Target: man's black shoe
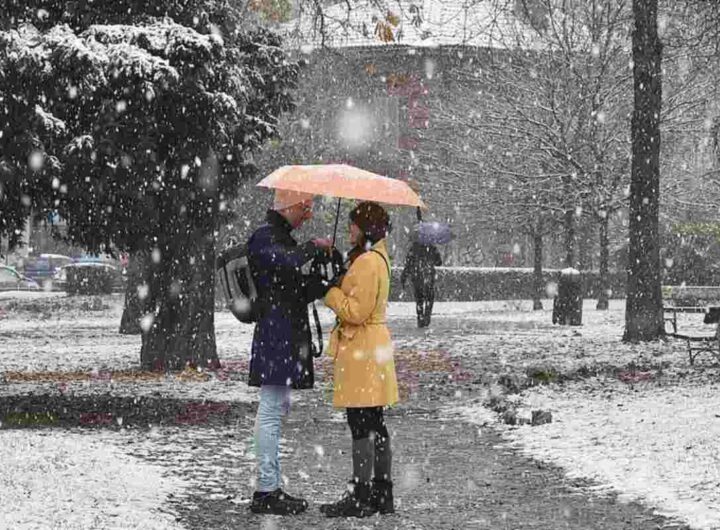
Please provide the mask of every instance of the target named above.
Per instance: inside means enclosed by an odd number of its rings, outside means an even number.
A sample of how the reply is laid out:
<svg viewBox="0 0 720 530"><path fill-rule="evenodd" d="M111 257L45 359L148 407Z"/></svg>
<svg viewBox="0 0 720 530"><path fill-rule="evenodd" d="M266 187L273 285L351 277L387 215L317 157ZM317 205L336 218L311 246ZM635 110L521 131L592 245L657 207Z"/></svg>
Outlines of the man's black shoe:
<svg viewBox="0 0 720 530"><path fill-rule="evenodd" d="M294 497L286 494L279 488L271 492L254 492L250 509L253 513L260 514L283 515L293 515L301 513L307 510L308 504L306 500Z"/></svg>

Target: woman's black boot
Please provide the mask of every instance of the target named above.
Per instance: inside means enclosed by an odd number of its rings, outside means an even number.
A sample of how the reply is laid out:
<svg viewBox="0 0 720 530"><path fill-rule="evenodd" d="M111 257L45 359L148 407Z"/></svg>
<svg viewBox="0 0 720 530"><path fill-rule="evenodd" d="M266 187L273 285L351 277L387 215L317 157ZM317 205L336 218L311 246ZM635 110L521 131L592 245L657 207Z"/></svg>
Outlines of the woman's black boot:
<svg viewBox="0 0 720 530"><path fill-rule="evenodd" d="M392 481L373 479L370 499L370 503L373 509L381 514L390 514L395 512L394 506L393 489L393 485Z"/></svg>
<svg viewBox="0 0 720 530"><path fill-rule="evenodd" d="M319 510L329 518L338 517L367 517L373 515L376 511L371 504L371 484L351 481L348 486L348 490L339 501L331 504L322 505Z"/></svg>

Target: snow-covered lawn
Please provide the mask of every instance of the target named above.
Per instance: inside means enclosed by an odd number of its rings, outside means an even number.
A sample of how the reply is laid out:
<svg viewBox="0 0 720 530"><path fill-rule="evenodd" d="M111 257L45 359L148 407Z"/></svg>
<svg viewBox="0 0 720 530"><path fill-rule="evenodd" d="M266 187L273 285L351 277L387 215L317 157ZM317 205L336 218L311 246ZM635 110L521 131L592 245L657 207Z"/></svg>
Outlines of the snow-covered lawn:
<svg viewBox="0 0 720 530"><path fill-rule="evenodd" d="M709 355L701 356L694 367L690 367L684 343L676 340L634 345L620 342L624 316L620 301L613 301L610 312L596 312L585 302L582 328L544 328L543 318L534 313L524 313L527 323L536 323L523 331L505 332L501 341L488 341L479 335L458 337L458 354L468 356L481 344L488 345L504 365L517 369L532 366L546 366L567 374L582 366L626 367L633 362L641 366L636 373L627 368L625 382L611 372L578 381L534 387L510 398L519 406L519 416L529 418L531 410L542 409L552 411L553 423L540 426L508 426L500 423L494 413L476 403L449 407L447 413L479 426L491 424L500 430L509 443L530 457L560 466L571 477L591 480L597 491L617 493L620 499L638 501L663 514L702 530L720 529L720 386L717 366ZM713 335L714 327L702 324L702 315L680 315L680 328L685 332ZM487 313L486 319L499 323L503 317ZM504 317L519 323L510 311ZM471 314L468 318L482 318L482 314ZM488 394L499 391L490 387Z"/></svg>
<svg viewBox="0 0 720 530"><path fill-rule="evenodd" d="M679 518L697 529L720 529L720 454L718 447L720 436L720 385L713 383L688 387L682 386L662 387L646 383L630 387L621 382L605 380L590 380L560 388L541 388L525 394L523 401L528 407L552 410L553 422L542 426L507 427L504 434L513 444L532 457L557 464L567 470L569 476L591 479L601 487L611 488L626 499L639 501L656 509L659 513Z"/></svg>
<svg viewBox="0 0 720 530"><path fill-rule="evenodd" d="M444 311L454 312L461 307L467 312L455 322L459 329L453 355L468 358L488 351L512 372L532 366L546 366L564 373L591 366L625 367L632 363L640 364L639 373L626 372L628 376L650 377L650 381L624 382L609 374L569 383L535 387L514 397L526 418L535 409L551 410L554 422L541 426L509 426L501 424L494 413L476 403L449 407L447 414L481 426L489 424L500 429L509 443L530 457L555 464L565 469L569 477L588 479L596 485L599 492L614 492L623 500L635 500L697 529L708 530L720 529L720 388L717 366L709 355L700 356L695 367L690 367L684 342L675 340L639 345L620 343L624 322L623 301L612 301L610 312L597 312L588 299L584 304L583 326L578 328L550 326L548 312L530 312L526 306L512 307L513 302L499 303L458 304ZM713 335L714 327L702 324L702 314L681 314L679 323L680 332ZM417 343L443 342L431 332L417 339ZM642 372L644 364L663 367Z"/></svg>
<svg viewBox="0 0 720 530"><path fill-rule="evenodd" d="M564 469L569 477L591 480L597 493L617 493L619 500L639 502L653 509L659 514L680 520L691 527L701 530L720 530L720 453L717 448L720 435L720 385L712 383L682 387L675 386L663 388L647 383L630 386L614 380L593 379L560 387L542 387L523 393L519 402L528 410L537 409L551 410L554 422L540 426L502 426L491 412L481 407L455 407L447 411L477 425L491 425L500 429L510 444L529 457L554 464Z"/></svg>
<svg viewBox="0 0 720 530"><path fill-rule="evenodd" d="M45 528L74 530L109 529L168 530L177 528L174 515L159 510L167 495L185 486L179 479L165 476L161 467L152 465L124 453L118 449L124 434L106 431L83 434L56 431L10 430L0 432L0 459L3 468L0 474L3 508L0 512L0 528L26 530Z"/></svg>

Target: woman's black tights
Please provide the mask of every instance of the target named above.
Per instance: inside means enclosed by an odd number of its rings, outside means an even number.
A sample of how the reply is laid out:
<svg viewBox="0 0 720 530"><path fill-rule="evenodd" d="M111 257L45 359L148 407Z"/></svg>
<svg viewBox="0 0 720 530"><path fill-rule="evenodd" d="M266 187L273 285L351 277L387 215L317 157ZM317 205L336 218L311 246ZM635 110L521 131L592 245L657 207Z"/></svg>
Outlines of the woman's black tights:
<svg viewBox="0 0 720 530"><path fill-rule="evenodd" d="M347 408L347 417L353 440L353 472L355 480L359 482L369 482L373 475L376 480L391 481L392 454L389 435L385 422L382 407L362 407L360 408Z"/></svg>

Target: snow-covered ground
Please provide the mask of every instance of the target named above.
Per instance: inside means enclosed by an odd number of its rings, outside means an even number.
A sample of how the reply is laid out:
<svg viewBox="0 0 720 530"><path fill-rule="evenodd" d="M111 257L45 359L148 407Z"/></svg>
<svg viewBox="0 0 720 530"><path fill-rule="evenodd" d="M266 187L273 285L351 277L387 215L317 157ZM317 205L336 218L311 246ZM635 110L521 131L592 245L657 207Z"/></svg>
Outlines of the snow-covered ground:
<svg viewBox="0 0 720 530"><path fill-rule="evenodd" d="M165 476L162 468L132 457L118 449L124 434L106 431L83 434L58 431L9 430L0 432L0 460L2 464L0 475L3 508L0 512L0 528L26 530L45 528L74 530L109 529L166 530L181 528L175 524L175 516L159 509L167 495L186 486L178 478Z"/></svg>
<svg viewBox="0 0 720 530"><path fill-rule="evenodd" d="M681 519L695 529L720 529L720 453L717 448L720 435L720 385L713 383L697 386L660 388L652 384L627 385L618 381L594 380L561 388L541 388L523 395L523 402L530 408L549 409L553 414L553 422L542 426L506 428L504 433L513 444L532 457L557 464L567 470L569 476L591 479L602 488L610 488L626 499L639 501L654 508L658 513Z"/></svg>
<svg viewBox="0 0 720 530"><path fill-rule="evenodd" d="M596 312L590 299L584 306L583 327L554 327L550 322L550 302L546 301L544 311L532 312L528 302L437 303L432 328L400 337L399 349L447 349L454 359L480 360L518 372L532 366L546 366L564 374L588 366L624 367L632 362L649 368L651 381L628 384L608 373L577 382L533 388L519 395L520 405L528 410L539 408L552 410L553 422L549 425L512 427L497 424L494 414L477 403L448 410L448 417L459 417L480 425L491 423L502 431L508 442L530 456L562 466L570 476L591 479L601 491L612 491L627 499L634 499L701 529L720 529L720 471L717 441L720 437L720 388L713 375L718 373L706 357L690 368L684 344L680 341L635 345L621 343L624 302L612 300L610 312ZM44 313L9 311L0 316L0 372L94 372L128 370L136 367L140 337L118 335L117 330L121 308L118 303L105 310L94 312L72 310ZM163 479L151 468L145 468L121 451L104 450L102 444L118 448L117 432L93 431L92 435L64 434L54 430L37 432L28 430L0 432L3 461L14 464L35 457L23 454L32 440L40 455L35 463L25 461L30 469L44 469L57 484L70 468L80 469L102 453L108 460L97 466L104 473L119 464L149 475L148 484L161 484ZM239 381L212 377L208 381L184 384L173 377L116 385L100 376L89 381L69 382L61 391L94 392L103 387L111 393L159 393L178 398L241 401L256 400L256 393ZM253 327L239 324L227 312L220 312L215 320L219 358L230 365L246 361ZM132 498L145 499L136 512L151 514L143 520L158 520L152 527L163 528L172 522L151 508L159 497L143 495L145 485L130 480L122 486ZM413 303L392 303L389 308L390 327L411 324L415 317ZM59 391L57 383L9 382L0 386L2 393ZM5 494L21 507L28 478L14 481L4 472L0 477ZM682 315L681 329L713 334L698 315ZM97 502L112 504L115 493L95 488ZM326 331L332 323L332 315L322 307L320 313ZM64 526L81 528L86 522L77 518ZM106 527L133 528L119 521ZM100 475L91 475L87 480L100 481ZM46 438L44 432L52 432L52 442ZM657 375L659 365L667 376ZM79 476L67 480L86 480Z"/></svg>
<svg viewBox="0 0 720 530"><path fill-rule="evenodd" d="M525 313L528 322L536 322L538 327L520 335L527 342L532 336L533 344L521 345L515 333L492 345L503 350L497 355L511 366L548 366L565 373L581 366L605 365L623 368L631 362L661 366L663 370L639 368L636 373L629 369L618 377L609 373L574 382L534 387L510 398L519 406L519 415L529 418L531 410L539 409L552 411L553 423L540 426L508 426L499 422L497 416L477 403L460 405L446 409L448 417L459 417L478 426L489 425L499 429L510 444L532 458L561 466L569 477L590 480L597 492L617 494L621 500L636 501L699 530L720 529L720 393L716 367L709 356L699 358L695 367L689 365L685 344L675 340L650 344L633 345L619 342L624 316L620 302L614 301L609 312L594 312L586 300L583 327L542 330L542 320L531 313ZM712 335L715 328L702 324L702 315L680 315L682 331ZM458 340L459 355L471 355L480 339ZM514 319L510 311L504 316ZM487 316L497 322L498 316Z"/></svg>
<svg viewBox="0 0 720 530"><path fill-rule="evenodd" d="M542 387L522 394L520 402L529 411L535 409L551 410L553 417L552 423L540 426L508 426L500 424L494 414L482 407L455 407L447 412L479 426L490 425L500 429L510 444L529 457L554 464L564 469L569 477L591 480L595 492L617 494L620 500L640 502L661 514L681 521L698 530L720 530L720 455L717 444L720 433L720 385L712 384L682 388L677 387L661 388L648 384L629 386L617 381L605 380L591 380L559 388Z"/></svg>

